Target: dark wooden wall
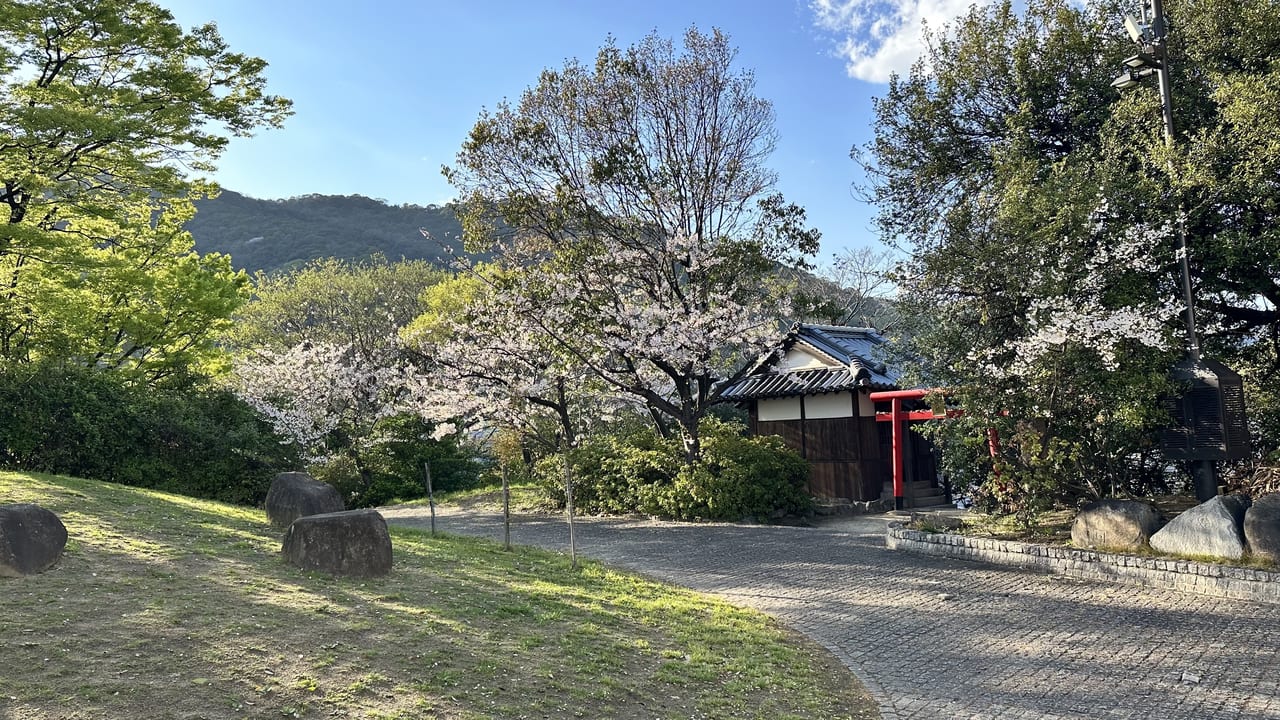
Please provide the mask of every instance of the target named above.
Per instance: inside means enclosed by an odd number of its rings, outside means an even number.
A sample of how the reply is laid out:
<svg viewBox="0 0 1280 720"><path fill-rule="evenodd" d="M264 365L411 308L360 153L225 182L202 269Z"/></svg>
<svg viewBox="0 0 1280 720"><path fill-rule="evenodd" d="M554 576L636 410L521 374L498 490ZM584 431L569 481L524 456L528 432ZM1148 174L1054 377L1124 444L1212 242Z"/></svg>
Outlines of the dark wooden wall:
<svg viewBox="0 0 1280 720"><path fill-rule="evenodd" d="M758 435L778 435L790 447L797 449L810 463L809 492L817 497L863 501L879 499L887 467L882 451L875 419L858 417L772 421L757 421L754 404L750 412L752 431Z"/></svg>

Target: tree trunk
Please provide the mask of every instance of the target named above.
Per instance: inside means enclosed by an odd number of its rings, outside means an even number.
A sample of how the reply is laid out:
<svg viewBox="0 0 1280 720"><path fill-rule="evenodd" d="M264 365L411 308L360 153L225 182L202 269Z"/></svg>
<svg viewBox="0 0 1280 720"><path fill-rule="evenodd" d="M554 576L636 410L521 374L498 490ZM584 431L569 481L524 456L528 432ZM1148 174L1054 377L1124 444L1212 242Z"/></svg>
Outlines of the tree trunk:
<svg viewBox="0 0 1280 720"><path fill-rule="evenodd" d="M563 438L563 447L573 447L576 443L576 435L573 423L569 411L565 380L562 376L557 381L557 404L556 409L561 427Z"/></svg>
<svg viewBox="0 0 1280 720"><path fill-rule="evenodd" d="M665 417L661 411L651 405L646 405L646 408L654 424L656 430L660 437L667 439L671 439L671 430L665 419Z"/></svg>
<svg viewBox="0 0 1280 720"><path fill-rule="evenodd" d="M699 418L686 416L681 419L682 437L685 454L686 463L691 466L697 463L701 454L701 446L699 428Z"/></svg>

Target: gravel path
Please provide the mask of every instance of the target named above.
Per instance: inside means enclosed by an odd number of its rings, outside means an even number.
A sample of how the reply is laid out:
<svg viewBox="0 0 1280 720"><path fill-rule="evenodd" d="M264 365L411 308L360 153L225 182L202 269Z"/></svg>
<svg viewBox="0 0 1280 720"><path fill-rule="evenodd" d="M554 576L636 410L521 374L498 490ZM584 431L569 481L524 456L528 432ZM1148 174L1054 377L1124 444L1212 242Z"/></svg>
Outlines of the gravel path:
<svg viewBox="0 0 1280 720"><path fill-rule="evenodd" d="M884 543L885 516L838 521L815 528L672 523L643 520L587 518L578 522L578 546L583 555L768 612L827 647L855 672L877 699L886 720L957 718L1001 719L1108 718L1195 720L1280 718L1280 607L1159 590L1073 580L987 565L888 551ZM568 531L561 518L525 517L514 521L513 542L567 552ZM493 514L445 510L436 521L440 531L501 539L501 518ZM397 507L382 510L390 523L424 527L428 521L425 508Z"/></svg>

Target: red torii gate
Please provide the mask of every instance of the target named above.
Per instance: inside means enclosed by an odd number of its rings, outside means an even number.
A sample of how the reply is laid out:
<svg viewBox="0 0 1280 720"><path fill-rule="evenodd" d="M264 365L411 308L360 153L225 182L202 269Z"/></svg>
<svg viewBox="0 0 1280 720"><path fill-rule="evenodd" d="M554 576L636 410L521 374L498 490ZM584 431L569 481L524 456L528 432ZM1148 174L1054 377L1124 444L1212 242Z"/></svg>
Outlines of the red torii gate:
<svg viewBox="0 0 1280 720"><path fill-rule="evenodd" d="M921 399L932 393L945 393L941 388L871 392L868 398L873 402L889 401L892 409L888 412L875 412L876 422L892 422L892 455L893 487L895 510L903 510L905 502L904 487L905 472L904 453L906 422L912 420L933 420L957 417L962 414L962 410L948 410L941 414L935 413L932 409L907 411L902 408L904 400ZM999 450L999 438L996 428L988 428L988 445L993 458L997 457ZM999 474L998 468L994 471Z"/></svg>

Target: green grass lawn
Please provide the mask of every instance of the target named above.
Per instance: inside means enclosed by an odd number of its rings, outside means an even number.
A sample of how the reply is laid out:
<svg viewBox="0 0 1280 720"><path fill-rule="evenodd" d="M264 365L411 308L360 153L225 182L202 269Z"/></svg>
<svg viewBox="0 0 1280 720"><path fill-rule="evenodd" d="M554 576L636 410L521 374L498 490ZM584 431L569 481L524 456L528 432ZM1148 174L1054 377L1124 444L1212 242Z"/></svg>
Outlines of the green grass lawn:
<svg viewBox="0 0 1280 720"><path fill-rule="evenodd" d="M268 525L262 511L91 481L35 474L0 472L0 503L36 502L59 514L71 537L63 561L48 573L21 579L0 578L0 718L436 718L875 718L876 707L849 672L824 651L755 612L591 563L574 572L561 555L528 549L506 552L491 542L392 529L395 563L391 576L372 580L336 579L292 569L279 559L280 535Z"/></svg>

